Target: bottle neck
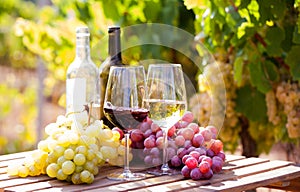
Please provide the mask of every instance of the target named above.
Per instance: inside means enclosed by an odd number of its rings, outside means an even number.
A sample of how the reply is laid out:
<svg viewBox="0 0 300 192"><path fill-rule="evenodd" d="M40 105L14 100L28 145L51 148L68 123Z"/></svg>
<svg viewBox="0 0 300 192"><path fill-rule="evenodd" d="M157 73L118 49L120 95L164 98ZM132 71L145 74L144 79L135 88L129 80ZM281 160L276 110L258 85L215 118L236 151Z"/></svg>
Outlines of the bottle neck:
<svg viewBox="0 0 300 192"><path fill-rule="evenodd" d="M110 33L109 34L109 55L111 59L112 60L121 62L122 60L121 52L120 37L120 30L116 30Z"/></svg>
<svg viewBox="0 0 300 192"><path fill-rule="evenodd" d="M76 57L80 59L89 59L90 57L90 43L89 36L87 35L85 36L77 36L76 41Z"/></svg>

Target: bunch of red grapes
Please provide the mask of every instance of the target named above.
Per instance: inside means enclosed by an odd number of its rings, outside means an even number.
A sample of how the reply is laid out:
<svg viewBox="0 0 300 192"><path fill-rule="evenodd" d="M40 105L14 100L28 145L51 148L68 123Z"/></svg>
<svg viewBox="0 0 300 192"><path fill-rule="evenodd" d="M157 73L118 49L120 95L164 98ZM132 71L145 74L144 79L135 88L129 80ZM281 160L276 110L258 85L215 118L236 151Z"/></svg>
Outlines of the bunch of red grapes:
<svg viewBox="0 0 300 192"><path fill-rule="evenodd" d="M225 159L225 155L223 151L223 144L220 140L216 139L217 133L218 130L213 126L201 127L196 123L192 122L194 118L192 113L188 111L184 115L181 120L168 130L168 136L167 158L169 159L169 165L174 168L181 169L181 172L184 177L196 180L201 179L208 179L212 177L214 173L217 173L221 171ZM137 152L139 153L133 155L142 159L147 166L160 166L162 163L163 133L160 127L153 123L149 117L146 121L140 124L139 129L134 129L130 131L131 147L135 149L143 149L143 153Z"/></svg>

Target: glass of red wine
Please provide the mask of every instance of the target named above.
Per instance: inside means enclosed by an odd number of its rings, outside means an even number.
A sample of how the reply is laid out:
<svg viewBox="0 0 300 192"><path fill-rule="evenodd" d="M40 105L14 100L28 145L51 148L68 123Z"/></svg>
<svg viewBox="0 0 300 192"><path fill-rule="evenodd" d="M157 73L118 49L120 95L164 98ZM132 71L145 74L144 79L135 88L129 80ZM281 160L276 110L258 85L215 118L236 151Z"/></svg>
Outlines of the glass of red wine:
<svg viewBox="0 0 300 192"><path fill-rule="evenodd" d="M124 131L125 143L124 170L120 173L114 173L108 176L109 179L118 180L135 180L144 178L146 174L140 173L132 173L129 168L129 131L133 129L137 129L140 124L145 120L146 120L149 112L147 103L146 103L148 95L147 92L145 71L143 66L135 66L117 67L113 66L115 67L111 67L108 79L104 103L104 113L110 122Z"/></svg>
<svg viewBox="0 0 300 192"><path fill-rule="evenodd" d="M160 169L155 169L148 172L155 175L169 175L178 174L179 172L170 168L168 165L168 157L167 153L168 139L168 130L176 123L181 119L187 108L186 91L182 68L180 64L151 64L148 69L147 78L148 94L149 94L147 102L149 105L149 116L153 122L159 126L162 130L163 134L163 163Z"/></svg>

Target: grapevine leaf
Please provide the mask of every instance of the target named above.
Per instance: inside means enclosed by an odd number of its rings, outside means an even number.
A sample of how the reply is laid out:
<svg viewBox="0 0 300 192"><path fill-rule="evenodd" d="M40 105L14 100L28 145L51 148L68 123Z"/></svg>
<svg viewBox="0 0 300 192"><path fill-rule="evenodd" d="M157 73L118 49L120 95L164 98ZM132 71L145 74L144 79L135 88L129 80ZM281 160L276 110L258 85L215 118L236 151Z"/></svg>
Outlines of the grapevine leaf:
<svg viewBox="0 0 300 192"><path fill-rule="evenodd" d="M161 8L161 6L160 2L149 1L145 1L145 5L146 5L144 9L144 13L146 18L151 22L155 21L156 20L158 15Z"/></svg>
<svg viewBox="0 0 300 192"><path fill-rule="evenodd" d="M280 56L280 55L282 51L281 47L281 43L285 38L283 30L278 27L271 27L273 28L269 28L266 34L266 40L269 42L266 49L267 53L271 56ZM273 40L277 39L276 40L276 41Z"/></svg>
<svg viewBox="0 0 300 192"><path fill-rule="evenodd" d="M251 0L245 0L241 1L241 4L239 5L239 9L241 9L245 8L250 4Z"/></svg>
<svg viewBox="0 0 300 192"><path fill-rule="evenodd" d="M300 79L300 59L299 55L300 51L300 47L298 44L297 46L293 46L287 56L285 60L285 61L290 67L290 72L292 76L294 79L299 81Z"/></svg>
<svg viewBox="0 0 300 192"><path fill-rule="evenodd" d="M265 95L260 92L256 89L254 89L249 85L247 85L237 90L236 109L236 111L241 113L245 115L250 121L256 121L265 122L267 119L267 113L266 115L267 110L265 100Z"/></svg>
<svg viewBox="0 0 300 192"><path fill-rule="evenodd" d="M241 57L237 57L237 58L234 62L234 79L236 82L238 86L241 86L242 81L243 69L243 58Z"/></svg>
<svg viewBox="0 0 300 192"><path fill-rule="evenodd" d="M262 68L262 64L260 61L256 60L251 62L250 62L248 66L250 75L250 80L252 85L256 87L257 87L258 90L263 93L267 93L272 88L270 83L266 77L266 75L263 70Z"/></svg>
<svg viewBox="0 0 300 192"><path fill-rule="evenodd" d="M300 44L300 37L299 28L300 27L296 26L293 34L291 35L293 39L292 40L294 43L299 44Z"/></svg>
<svg viewBox="0 0 300 192"><path fill-rule="evenodd" d="M277 81L279 78L279 76L277 68L274 63L268 60L264 62L263 65L267 78L271 81Z"/></svg>

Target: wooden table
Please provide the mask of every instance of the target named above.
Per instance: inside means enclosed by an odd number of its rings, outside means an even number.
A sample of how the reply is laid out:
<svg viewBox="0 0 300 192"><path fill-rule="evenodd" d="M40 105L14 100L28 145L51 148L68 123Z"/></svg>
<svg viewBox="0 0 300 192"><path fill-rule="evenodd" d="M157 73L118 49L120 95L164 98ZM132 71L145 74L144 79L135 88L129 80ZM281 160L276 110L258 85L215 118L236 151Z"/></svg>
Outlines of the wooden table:
<svg viewBox="0 0 300 192"><path fill-rule="evenodd" d="M159 176L147 175L147 178L139 181L124 182L108 180L105 176L110 173L122 168L107 166L101 167L99 173L95 179L94 183L89 185L85 184L80 185L76 185L50 178L45 175L25 178L11 177L6 174L6 169L7 165L15 163L23 159L29 152L18 153L0 156L0 191L86 191L160 191L206 191L241 191L258 188L263 186L271 188L276 188L295 191L300 191L300 166L291 162L274 160L276 161L271 161L267 159L255 158L246 158L242 156L228 155L226 162L221 173L215 175L209 180L203 180L195 181L183 178L181 175L165 176Z"/></svg>

